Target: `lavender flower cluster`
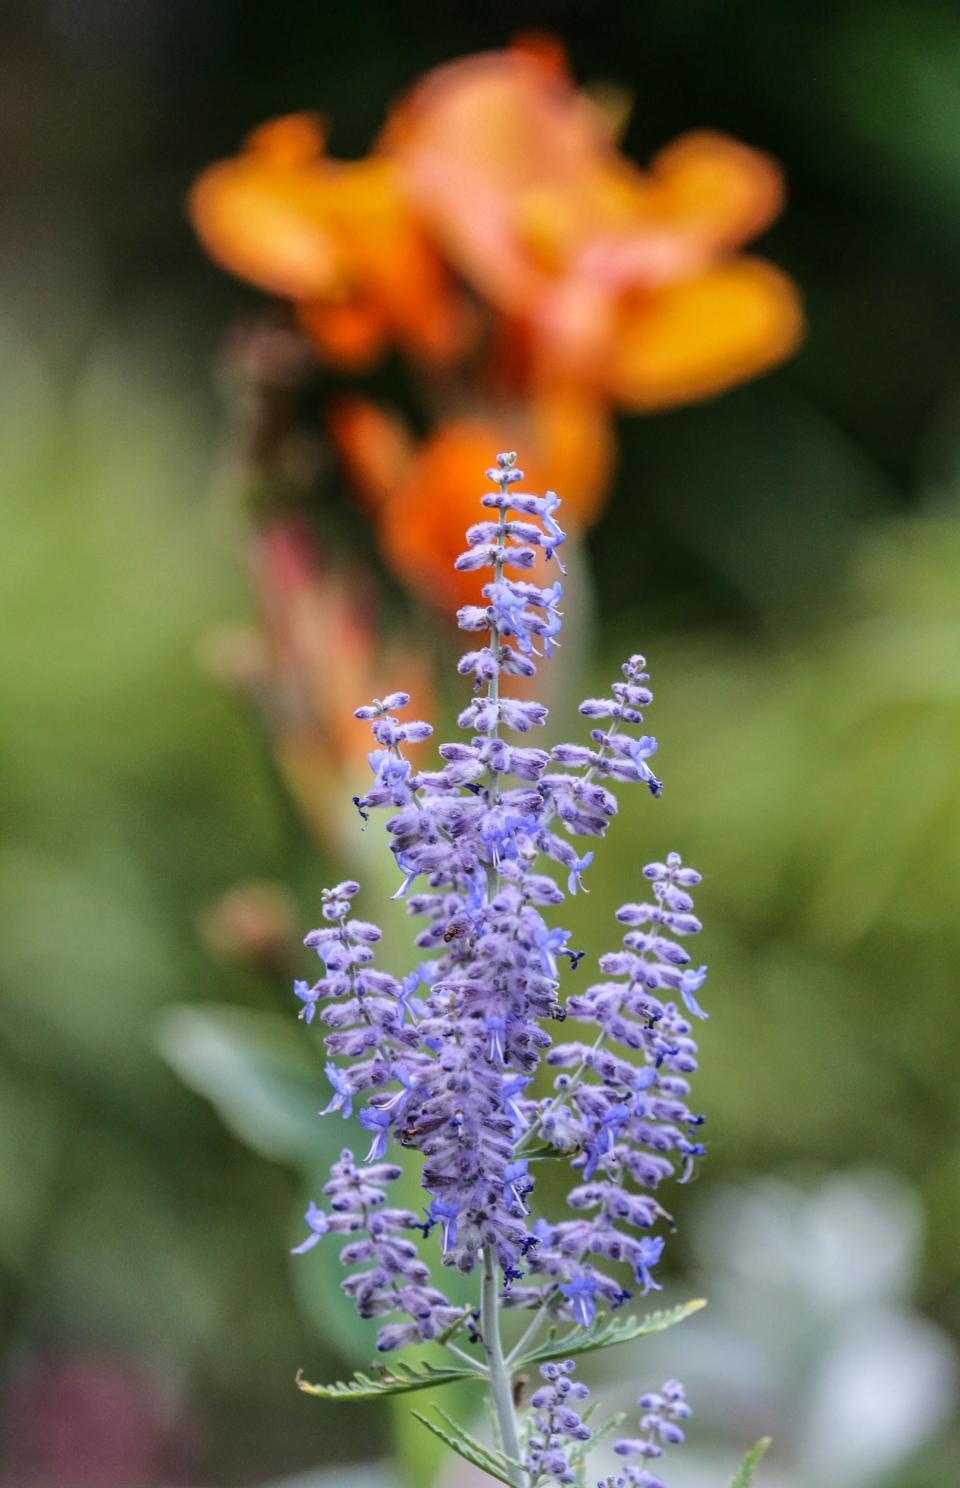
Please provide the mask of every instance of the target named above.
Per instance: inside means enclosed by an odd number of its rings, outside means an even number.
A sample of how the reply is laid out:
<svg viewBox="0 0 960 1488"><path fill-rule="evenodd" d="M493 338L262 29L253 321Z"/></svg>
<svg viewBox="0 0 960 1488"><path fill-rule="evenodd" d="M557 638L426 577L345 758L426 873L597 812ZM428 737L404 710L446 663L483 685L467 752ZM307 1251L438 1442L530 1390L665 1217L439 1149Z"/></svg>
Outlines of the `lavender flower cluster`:
<svg viewBox="0 0 960 1488"><path fill-rule="evenodd" d="M653 1392L642 1394L637 1401L643 1412L639 1423L642 1434L639 1438L620 1439L614 1442L613 1450L622 1457L640 1457L641 1465L629 1464L624 1475L609 1477L598 1488L664 1488L663 1481L644 1464L662 1457L667 1447L684 1442L684 1431L678 1423L689 1418L691 1410L685 1399L683 1386L677 1380L669 1380L663 1384L659 1393Z"/></svg>
<svg viewBox="0 0 960 1488"><path fill-rule="evenodd" d="M570 934L547 919L569 894L580 892L594 856L570 839L602 838L618 808L612 785L639 782L656 798L662 787L650 765L657 741L641 731L651 693L643 656L630 656L608 697L587 699L579 712L592 723L588 741L536 748L501 735L528 735L547 720L541 703L502 690L503 678L532 679L539 657L552 655L561 627L561 585L515 577L557 558L565 537L556 520L557 497L521 494L514 455L503 454L488 475L494 486L481 501L494 516L469 528L459 570L491 570L479 603L459 610L459 625L479 638L457 669L473 681L473 696L458 718L466 737L440 746L438 769L415 769L405 751L431 735L431 725L398 717L410 699L399 691L355 711L373 731L372 784L354 803L364 819L382 807L399 880L396 895L420 922L417 967L400 980L374 967L379 928L350 914L358 884L348 880L323 894L323 926L306 937L324 965L318 982L295 984L304 1020L324 1023L332 1097L325 1111L356 1117L371 1139L363 1168L346 1151L332 1171L325 1212L311 1205L304 1251L329 1232L348 1237L342 1261L363 1268L344 1283L363 1317L402 1316L379 1330L378 1349L448 1336L465 1316L431 1285L412 1236L438 1229L443 1262L463 1271L499 1269L499 1304L589 1328L601 1302L617 1309L630 1295L622 1267L644 1294L650 1290L665 1241L653 1229L671 1218L654 1195L664 1178L687 1179L702 1150L699 1116L686 1104L697 1055L690 1020L705 1016L695 997L706 975L680 943L700 931L690 892L700 877L674 854L643 869L650 897L620 908L624 947L600 959L601 980L561 1001L561 962L576 970L582 953L569 946ZM533 1405L545 1423L528 1446L528 1473L570 1482L556 1423L574 1420L566 1398L580 1391L550 1365ZM550 1221L531 1214L532 1158L565 1157L577 1178L567 1198L571 1216ZM427 1201L423 1219L386 1205L386 1186L400 1171L387 1157L395 1146L418 1151ZM553 1095L537 1095L534 1080L543 1065L556 1071ZM580 1039L555 1043L550 1030L566 1021L584 1030ZM464 1322L476 1334L479 1315Z"/></svg>
<svg viewBox="0 0 960 1488"><path fill-rule="evenodd" d="M531 1415L524 1462L532 1483L547 1475L562 1484L573 1484L576 1480L575 1466L571 1459L571 1447L590 1440L592 1432L571 1402L585 1400L590 1393L584 1384L571 1378L575 1370L574 1361L567 1360L560 1364L548 1363L540 1367L540 1374L545 1383L536 1390L530 1399Z"/></svg>

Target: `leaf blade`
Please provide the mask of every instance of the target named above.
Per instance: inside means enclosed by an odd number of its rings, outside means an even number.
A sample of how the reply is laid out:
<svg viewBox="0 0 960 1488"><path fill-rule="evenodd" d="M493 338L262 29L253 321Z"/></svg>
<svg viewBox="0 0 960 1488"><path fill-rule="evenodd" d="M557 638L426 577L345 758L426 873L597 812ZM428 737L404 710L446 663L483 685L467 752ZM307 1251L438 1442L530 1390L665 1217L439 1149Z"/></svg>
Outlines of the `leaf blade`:
<svg viewBox="0 0 960 1488"><path fill-rule="evenodd" d="M754 1469L771 1444L771 1437L764 1437L759 1440L745 1455L737 1472L730 1482L730 1488L751 1488L753 1473Z"/></svg>
<svg viewBox="0 0 960 1488"><path fill-rule="evenodd" d="M663 1331L683 1321L706 1305L706 1300L698 1298L665 1310L654 1312L641 1319L633 1317L607 1319L606 1314L599 1314L589 1329L577 1334L567 1334L561 1340L553 1336L519 1360L514 1368L518 1370L532 1364L564 1359L573 1355L597 1350L632 1341L636 1338Z"/></svg>
<svg viewBox="0 0 960 1488"><path fill-rule="evenodd" d="M515 1488L516 1479L508 1475L512 1465L522 1471L521 1464L515 1463L501 1453L492 1451L485 1447L462 1428L443 1411L435 1408L443 1419L442 1425L414 1410L410 1413L430 1431L465 1460L511 1488Z"/></svg>
<svg viewBox="0 0 960 1488"><path fill-rule="evenodd" d="M371 1366L371 1372L357 1371L346 1381L339 1380L329 1384L313 1384L305 1379L302 1371L297 1371L296 1385L303 1393L320 1398L340 1400L362 1400L432 1388L457 1381L482 1378L479 1372L459 1367L438 1368L429 1364L416 1365L399 1362L392 1367L378 1364Z"/></svg>
<svg viewBox="0 0 960 1488"><path fill-rule="evenodd" d="M211 1103L225 1126L242 1142L272 1161L307 1165L314 1161L318 1148L336 1153L336 1127L317 1122L318 1096L323 1090L322 1066L315 1045L303 1035L303 1024L258 1010L199 1003L170 1006L161 1016L157 1030L159 1052L181 1081Z"/></svg>

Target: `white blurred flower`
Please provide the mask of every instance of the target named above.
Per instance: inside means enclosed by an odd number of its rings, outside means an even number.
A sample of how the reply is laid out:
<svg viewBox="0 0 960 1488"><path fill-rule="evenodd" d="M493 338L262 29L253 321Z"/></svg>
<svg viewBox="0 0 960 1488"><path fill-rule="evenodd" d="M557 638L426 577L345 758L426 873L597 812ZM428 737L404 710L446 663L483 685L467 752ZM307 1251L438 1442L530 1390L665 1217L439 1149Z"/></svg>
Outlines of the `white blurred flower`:
<svg viewBox="0 0 960 1488"><path fill-rule="evenodd" d="M692 1224L698 1287L711 1301L706 1314L662 1337L645 1355L644 1376L674 1374L685 1382L700 1428L698 1443L671 1455L670 1488L717 1488L746 1446L762 1435L772 1435L775 1443L763 1467L763 1488L870 1488L930 1439L956 1403L956 1356L948 1336L910 1307L922 1250L923 1217L916 1195L896 1176L871 1170L832 1176L813 1188L773 1177L719 1190L704 1200ZM610 1384L597 1386L612 1407L630 1409L630 1397L622 1390L616 1401L616 1364L601 1362ZM645 1377L630 1393L649 1384Z"/></svg>

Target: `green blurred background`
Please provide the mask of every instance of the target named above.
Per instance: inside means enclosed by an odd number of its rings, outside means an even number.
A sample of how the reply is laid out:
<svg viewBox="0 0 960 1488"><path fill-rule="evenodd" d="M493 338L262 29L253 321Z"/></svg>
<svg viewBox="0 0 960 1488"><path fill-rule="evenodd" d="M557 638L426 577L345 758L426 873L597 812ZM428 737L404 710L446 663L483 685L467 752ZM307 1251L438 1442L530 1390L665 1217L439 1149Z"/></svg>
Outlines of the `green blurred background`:
<svg viewBox="0 0 960 1488"><path fill-rule="evenodd" d="M808 298L810 340L788 368L706 406L623 423L617 491L589 544L597 607L581 680L592 691L638 643L653 660L665 798L630 802L572 924L591 953L610 939L603 919L642 850L655 857L676 844L702 868L712 992L698 1091L714 1140L700 1183L678 1197L671 1291L711 1283L711 1205L728 1206L766 1174L789 1186L762 1189L797 1240L796 1194L870 1180L892 1185L840 1245L853 1276L907 1207L916 1233L917 1269L893 1284L904 1314L937 1324L931 1421L868 1468L813 1469L787 1402L780 1421L744 1420L779 1432L767 1480L784 1488L952 1488L959 1455L947 1335L960 1336L958 1131L960 791L960 13L954 5L753 0L645 0L614 4L240 3L236 0L40 0L5 7L0 137L3 166L0 626L0 980L0 1297L4 1324L2 1481L12 1488L145 1488L263 1483L325 1469L347 1484L346 1461L391 1460L381 1483L426 1483L432 1466L387 1411L312 1402L292 1388L295 1368L326 1378L364 1361L370 1343L346 1322L331 1264L286 1263L305 1200L339 1136L315 1123L322 1063L290 1011L288 968L241 965L211 953L196 925L205 906L244 879L285 884L307 929L319 886L345 864L321 860L284 793L257 722L211 679L199 656L210 627L249 615L238 525L218 487L227 421L213 368L229 324L259 301L204 260L181 204L191 177L263 118L307 106L330 115L336 154L362 153L391 99L434 62L505 41L519 25L547 26L566 40L580 78L614 78L636 94L626 148L639 158L690 126L714 125L776 154L789 172L790 206L763 250L792 273ZM783 1362L785 1293L769 1292L769 1350ZM828 1343L806 1339L790 1366L807 1382ZM730 1420L712 1423L715 1439L745 1445Z"/></svg>

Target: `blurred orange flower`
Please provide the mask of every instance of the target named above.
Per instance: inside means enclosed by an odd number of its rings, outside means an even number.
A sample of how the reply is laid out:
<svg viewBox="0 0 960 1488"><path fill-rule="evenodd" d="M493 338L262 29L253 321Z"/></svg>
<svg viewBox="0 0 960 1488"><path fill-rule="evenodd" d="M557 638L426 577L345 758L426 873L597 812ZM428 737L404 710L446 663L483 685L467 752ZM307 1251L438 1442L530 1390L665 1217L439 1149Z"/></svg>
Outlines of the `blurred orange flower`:
<svg viewBox="0 0 960 1488"><path fill-rule="evenodd" d="M401 419L356 396L342 400L329 411L328 426L358 495L373 517L381 549L388 563L409 588L446 613L465 603L478 603L482 579L476 572L460 573L453 568L454 559L465 549L464 530L477 519L477 485L497 446L522 446L529 488L533 490L556 488L563 491L565 525L582 529L596 515L609 484L614 444L606 412L594 400L579 398L565 391L538 399L520 413L507 411L496 417L467 416L442 421L417 445Z"/></svg>
<svg viewBox="0 0 960 1488"><path fill-rule="evenodd" d="M598 106L577 91L560 66L526 50L510 50L457 60L430 73L394 111L381 140L418 209L454 264L481 295L504 313L533 326L538 354L534 370L538 381L578 381L631 410L656 409L707 397L781 362L796 346L803 331L797 292L788 277L767 263L731 255L772 221L783 203L781 172L767 156L714 132L691 133L664 149L643 173L611 146L609 121Z"/></svg>
<svg viewBox="0 0 960 1488"><path fill-rule="evenodd" d="M395 338L415 357L445 362L459 350L465 331L464 307L456 295L450 278L401 193L393 164L382 155L344 164L327 158L322 124L312 115L295 114L265 124L251 134L241 155L204 170L190 192L188 207L192 222L211 257L231 272L265 290L295 303L308 334L331 362L354 370L371 364Z"/></svg>
<svg viewBox="0 0 960 1488"><path fill-rule="evenodd" d="M354 163L329 159L322 126L312 114L292 114L256 129L239 155L205 170L190 193L190 217L211 255L234 273L289 302L322 359L348 371L369 367L397 344L419 365L428 432L417 442L404 422L360 397L342 399L328 414L328 426L356 496L371 516L383 556L406 585L443 610L475 597L476 580L451 569L473 510L475 483L495 448L522 447L532 486L562 491L568 527L583 530L598 516L608 492L614 463L612 410L647 411L702 400L783 361L803 335L802 312L794 285L780 269L738 251L775 219L784 201L781 172L766 155L715 132L693 132L669 144L643 172L618 150L614 139L626 113L624 96L609 88L589 96L573 85L562 46L550 37L527 36L507 50L460 59L431 71L396 105L372 154Z"/></svg>

